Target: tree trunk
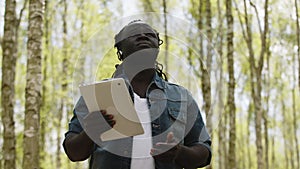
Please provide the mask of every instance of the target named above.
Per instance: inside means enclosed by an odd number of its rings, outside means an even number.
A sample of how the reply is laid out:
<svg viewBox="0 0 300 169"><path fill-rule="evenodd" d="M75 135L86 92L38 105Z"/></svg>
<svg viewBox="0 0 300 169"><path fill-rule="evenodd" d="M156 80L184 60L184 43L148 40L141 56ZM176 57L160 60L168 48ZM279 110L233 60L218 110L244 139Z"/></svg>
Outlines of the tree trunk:
<svg viewBox="0 0 300 169"><path fill-rule="evenodd" d="M206 71L204 71L202 72L204 83L202 83L202 88L204 89L204 93L205 109L207 121L207 126L206 124L209 133L212 134L212 117L213 113L214 112L210 111L211 107L211 83L210 78L211 74L212 54L212 26L211 22L212 18L211 13L211 4L210 0L206 0L206 21L207 19L206 25L208 42L207 45L207 52ZM213 135L210 136L213 137Z"/></svg>
<svg viewBox="0 0 300 169"><path fill-rule="evenodd" d="M262 79L261 75L264 62L264 57L266 50L266 38L268 30L268 0L265 1L265 5L264 7L265 11L264 24L264 28L263 32L260 26L260 21L257 13L256 12L257 16L258 22L261 38L261 49L259 58L257 67L256 65L256 61L254 56L254 52L252 44L252 32L248 17L246 1L244 0L245 19L246 25L246 34L245 39L248 47L249 53L250 72L251 82L251 94L254 105L255 113L255 126L256 140L257 154L256 152L257 158L257 168L259 169L263 169L264 167L263 155L262 134L262 123L263 113L261 97L262 85ZM255 5L251 2L250 1L251 6L252 6L256 9Z"/></svg>
<svg viewBox="0 0 300 169"><path fill-rule="evenodd" d="M234 67L234 63L233 52L234 48L233 43L233 39L234 35L233 30L233 26L232 5L232 1L230 0L226 0L226 11L227 31L227 60L229 76L228 89L228 97L227 102L228 110L228 114L230 118L229 121L230 126L229 131L229 150L228 155L229 153L228 160L228 168L233 169L237 168L236 163L236 152L235 148L236 138L236 116L235 111L236 113L235 101L234 97L235 89Z"/></svg>
<svg viewBox="0 0 300 169"><path fill-rule="evenodd" d="M272 169L277 168L276 164L275 153L275 148L274 141L275 143L274 138L274 136L272 136L271 139L271 151L272 149L271 156L271 161L270 165L271 163L271 168L274 168Z"/></svg>
<svg viewBox="0 0 300 169"><path fill-rule="evenodd" d="M203 41L207 40L199 32L200 36L200 60L199 58L200 63L201 79L201 86L203 95L204 105L203 105L206 116L206 126L208 130L208 132L212 134L212 112L210 111L211 107L211 82L210 82L212 54L211 53L211 41L212 36L211 33L212 28L211 23L211 13L210 0L206 0L204 3L204 0L200 0L199 7L199 16L198 25L199 31L203 31L203 27L205 31L206 30L207 37L208 39L206 44L206 48L207 54L204 54L204 50L203 50L205 42ZM212 164L206 168L212 168ZM202 17L202 14L206 15L204 16L206 17ZM203 23L203 19L207 21ZM205 13L203 13L203 10L205 10ZM210 136L213 137L213 135Z"/></svg>
<svg viewBox="0 0 300 169"><path fill-rule="evenodd" d="M298 48L297 48L298 64L298 82L299 92L300 90L300 27L299 20L298 7L297 0L295 0L295 5L296 21L296 27L297 43ZM298 159L298 164L299 162L299 157Z"/></svg>
<svg viewBox="0 0 300 169"><path fill-rule="evenodd" d="M85 27L84 23L85 17L86 19L85 14L85 9L84 5L85 6L84 2L86 1L82 0L80 1L80 5L79 8L81 9L80 12L81 25L80 38L81 48L84 48L84 46L86 43L86 38L84 34L84 31L83 31ZM84 66L86 61L86 57L85 56L81 56L79 59L78 70L80 71L78 71L80 82L84 81L85 75ZM79 82L78 80L77 82Z"/></svg>
<svg viewBox="0 0 300 169"><path fill-rule="evenodd" d="M283 136L285 139L283 140L284 142L284 148L285 164L285 169L289 169L289 160L290 162L289 153L289 148L290 144L289 146L288 136L287 131L288 133L287 125L283 125L282 128L283 126L282 130ZM288 124L287 121L286 109L285 104L283 99L284 99L281 95L281 108L283 119L282 124ZM282 83L281 86L283 86ZM281 88L282 90L282 87Z"/></svg>
<svg viewBox="0 0 300 169"><path fill-rule="evenodd" d="M294 134L293 135L295 144L296 160L296 164L295 168L299 168L300 167L299 164L299 145L298 138L299 136L297 134L297 119L296 102L296 87L292 90L293 100L293 119L292 117L293 121L293 130ZM296 69L295 71L293 71L295 74ZM296 78L295 76L295 80L296 82Z"/></svg>
<svg viewBox="0 0 300 169"><path fill-rule="evenodd" d="M16 10L16 0L6 0L4 22L4 31L2 43L3 58L2 59L2 74L1 99L2 111L1 115L3 126L3 143L2 152L4 164L4 168L15 169L16 167L16 140L15 135L14 116L13 118L14 112L15 80L15 71L17 55L17 19L15 10Z"/></svg>
<svg viewBox="0 0 300 169"><path fill-rule="evenodd" d="M167 15L167 7L166 0L163 0L163 5L164 21L164 36L165 52L164 64L165 66L165 72L168 72L168 52L169 48L168 39L168 30Z"/></svg>
<svg viewBox="0 0 300 169"><path fill-rule="evenodd" d="M68 74L68 54L67 49L68 51L67 32L67 4L66 0L63 0L63 4L64 8L62 16L63 26L63 53L62 70L62 74L65 76L62 76L62 85L61 83L62 95L60 109L59 113L58 111L57 138L57 143L56 162L56 167L57 169L61 168L61 156L60 158L61 151L60 146L61 148L61 123L63 115L68 113L65 113L67 108L67 100L66 96L67 88L67 81L68 81L67 77L69 77Z"/></svg>
<svg viewBox="0 0 300 169"><path fill-rule="evenodd" d="M296 18L296 25L297 29L296 33L297 37L297 49L298 67L298 83L299 93L300 91L300 26L299 22L298 7L297 0L295 0ZM297 135L297 124L296 111L294 108L293 113L294 117L293 121L294 129L294 136L296 151L296 157L297 155L296 164L297 164L296 168L299 168L300 166L300 158L299 145ZM295 72L296 72L296 70L292 71ZM294 92L296 92L295 90ZM293 95L295 95L294 93ZM296 80L296 77L295 78Z"/></svg>
<svg viewBox="0 0 300 169"><path fill-rule="evenodd" d="M268 72L264 79L264 82L266 90L265 102L266 106L266 110L263 111L264 129L265 149L265 164L266 164L265 168L268 169L269 169L269 131L268 133L269 124L268 119L269 119L268 115L269 109L269 104L270 86L270 64L269 60L271 53L271 52L269 49L270 44L268 42L267 47L267 53L266 51L267 59L267 72Z"/></svg>
<svg viewBox="0 0 300 169"><path fill-rule="evenodd" d="M252 117L251 108L254 106L251 104L250 103L249 108L247 120L247 128L246 141L246 145L250 145L250 125ZM253 164L252 161L251 150L250 146L247 146L247 156L248 168L252 168Z"/></svg>
<svg viewBox="0 0 300 169"><path fill-rule="evenodd" d="M219 101L218 104L218 108L220 120L218 131L218 154L219 158L218 163L218 168L220 169L224 169L225 165L226 153L227 155L226 145L225 140L226 142L225 136L227 132L225 126L226 126L224 118L226 115L223 110L224 110L223 91L220 90L219 93L218 97ZM218 48L218 53L220 57L220 62L219 64L220 72L218 80L218 89L221 89L223 84L223 37L224 39L223 35L222 30L223 32L223 22L219 22L218 31L219 35L216 37L219 37L219 42L220 46ZM222 19L221 8L221 4L220 0L217 1L218 7L218 20L220 21L224 20Z"/></svg>
<svg viewBox="0 0 300 169"><path fill-rule="evenodd" d="M26 78L25 105L24 135L23 144L23 169L39 169L39 121L40 115L41 93L41 83L42 79L41 74L41 63L42 47L43 25L44 2L41 0L29 0L29 13L28 36L27 49L28 53L27 60L27 74Z"/></svg>
<svg viewBox="0 0 300 169"><path fill-rule="evenodd" d="M42 63L44 66L42 72L43 76L42 89L42 93L41 112L41 116L40 114L41 119L40 126L41 124L40 131L40 158L41 164L43 164L45 160L46 152L45 147L46 141L45 134L46 136L47 117L48 113L49 113L47 101L48 100L47 97L49 93L47 91L48 75L47 77L48 63L48 54L46 51L44 54L43 63ZM49 50L50 50L49 39L50 34L49 31L49 4L48 0L45 0L45 12L44 16L45 20L45 32L44 36L45 40L45 48ZM41 166L41 168L45 168L48 166Z"/></svg>

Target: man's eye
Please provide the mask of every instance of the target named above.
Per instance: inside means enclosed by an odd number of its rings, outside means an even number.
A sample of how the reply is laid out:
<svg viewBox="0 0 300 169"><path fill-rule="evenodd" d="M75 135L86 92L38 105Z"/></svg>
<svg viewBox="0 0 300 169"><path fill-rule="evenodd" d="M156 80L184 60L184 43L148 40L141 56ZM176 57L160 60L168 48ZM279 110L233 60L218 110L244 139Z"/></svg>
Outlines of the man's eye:
<svg viewBox="0 0 300 169"><path fill-rule="evenodd" d="M146 33L147 36L151 37L156 38L156 34L152 33Z"/></svg>

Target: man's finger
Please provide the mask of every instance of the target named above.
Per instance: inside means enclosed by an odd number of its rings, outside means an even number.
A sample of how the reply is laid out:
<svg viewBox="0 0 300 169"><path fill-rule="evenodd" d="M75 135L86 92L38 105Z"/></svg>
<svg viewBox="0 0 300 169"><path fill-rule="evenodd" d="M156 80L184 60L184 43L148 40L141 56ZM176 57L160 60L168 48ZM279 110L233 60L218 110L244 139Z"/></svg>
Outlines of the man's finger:
<svg viewBox="0 0 300 169"><path fill-rule="evenodd" d="M167 138L166 142L169 143L174 142L174 136L173 132L169 132L167 136Z"/></svg>

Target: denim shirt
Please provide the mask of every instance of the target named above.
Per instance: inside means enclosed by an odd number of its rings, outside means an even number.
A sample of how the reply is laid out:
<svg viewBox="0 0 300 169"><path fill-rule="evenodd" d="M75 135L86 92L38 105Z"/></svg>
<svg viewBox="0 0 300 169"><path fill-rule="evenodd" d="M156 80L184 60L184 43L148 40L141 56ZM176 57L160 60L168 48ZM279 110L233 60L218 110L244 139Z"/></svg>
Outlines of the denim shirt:
<svg viewBox="0 0 300 169"><path fill-rule="evenodd" d="M199 144L206 146L210 153L210 157L206 164L210 164L211 154L211 140L209 134L208 134L198 107L190 92L181 86L167 82L166 82L156 74L148 87L146 94L147 101L150 113L152 130L152 141L154 146L158 142L165 142L169 132L173 132L175 141L180 144L187 146L191 146ZM128 138L110 141L100 143L100 145L95 144L95 149L91 155L90 160L90 169L110 169L114 168L123 169L130 169L131 159L132 143L133 139L130 137ZM77 117L77 113L83 113L77 111L88 110L81 107L86 106L81 96L74 109L74 115L69 124L69 131L64 135L67 137L69 133L80 133L83 129ZM174 163L166 163L156 160L155 161L155 169L175 169L184 168ZM124 78L127 83L131 95L133 94L132 89L126 78L121 75L115 76Z"/></svg>

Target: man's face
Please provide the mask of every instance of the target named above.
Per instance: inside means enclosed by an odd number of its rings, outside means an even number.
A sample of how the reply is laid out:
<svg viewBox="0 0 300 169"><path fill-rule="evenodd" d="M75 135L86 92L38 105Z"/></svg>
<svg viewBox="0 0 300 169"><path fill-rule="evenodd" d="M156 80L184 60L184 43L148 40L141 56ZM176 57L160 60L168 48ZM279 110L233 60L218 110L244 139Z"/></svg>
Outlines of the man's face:
<svg viewBox="0 0 300 169"><path fill-rule="evenodd" d="M135 52L143 49L152 48L158 48L159 46L159 41L158 37L156 33L153 29L149 29L149 27L148 25L140 24L139 25L134 27L134 29L130 29L129 31L135 32L133 33L129 32L129 36L121 42L120 47L121 50L123 55L123 59L124 59L131 54ZM126 33L128 33L127 32L123 32Z"/></svg>

